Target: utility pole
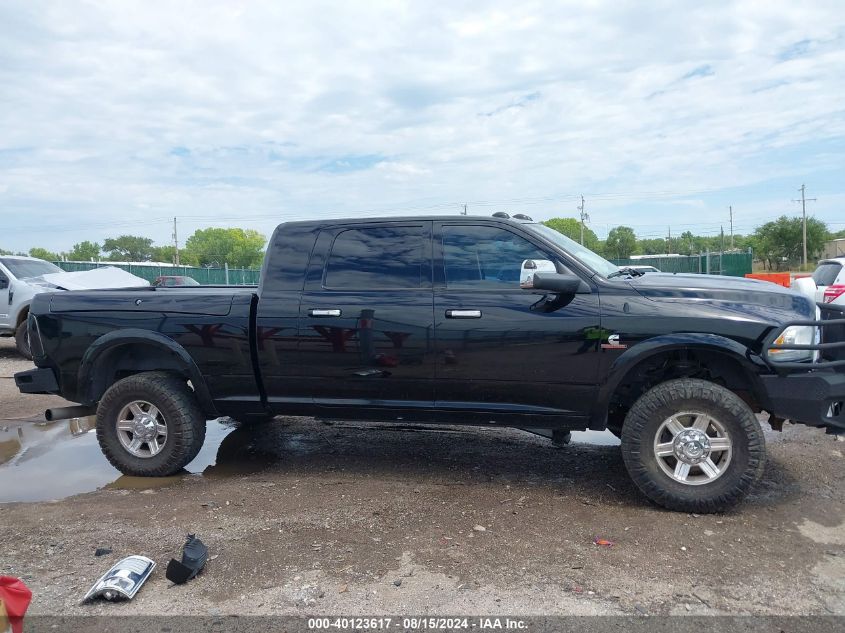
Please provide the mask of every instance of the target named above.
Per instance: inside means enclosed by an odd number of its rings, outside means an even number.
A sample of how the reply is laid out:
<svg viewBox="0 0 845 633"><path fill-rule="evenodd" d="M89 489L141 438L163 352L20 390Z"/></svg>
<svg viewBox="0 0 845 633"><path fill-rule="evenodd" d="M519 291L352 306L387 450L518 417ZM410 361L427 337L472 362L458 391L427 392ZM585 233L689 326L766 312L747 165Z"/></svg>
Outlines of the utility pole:
<svg viewBox="0 0 845 633"><path fill-rule="evenodd" d="M666 253L669 254L671 253L671 226L668 226L668 231L667 244L666 249L667 247Z"/></svg>
<svg viewBox="0 0 845 633"><path fill-rule="evenodd" d="M177 220L175 216L173 219L173 230L174 254L174 263L177 267L180 264L179 255L178 237L177 230Z"/></svg>
<svg viewBox="0 0 845 633"><path fill-rule="evenodd" d="M733 205L729 206L730 228L730 248L732 251L734 247L733 230L733 221L732 206Z"/></svg>
<svg viewBox="0 0 845 633"><path fill-rule="evenodd" d="M584 239L585 221L589 221L589 215L585 213L585 206L584 197L585 196L581 195L581 204L578 208L580 213L580 221L581 225L580 230L580 242L582 246L584 243Z"/></svg>
<svg viewBox="0 0 845 633"><path fill-rule="evenodd" d="M807 263L807 244L806 221L806 201L816 201L816 198L806 199L805 196L805 186L803 183L802 186L799 190L801 193L801 200L792 199L793 202L801 202L802 206L802 221L803 243L803 267L806 267Z"/></svg>
<svg viewBox="0 0 845 633"><path fill-rule="evenodd" d="M465 202L463 205L463 210L461 214L465 216L467 215L467 205Z"/></svg>

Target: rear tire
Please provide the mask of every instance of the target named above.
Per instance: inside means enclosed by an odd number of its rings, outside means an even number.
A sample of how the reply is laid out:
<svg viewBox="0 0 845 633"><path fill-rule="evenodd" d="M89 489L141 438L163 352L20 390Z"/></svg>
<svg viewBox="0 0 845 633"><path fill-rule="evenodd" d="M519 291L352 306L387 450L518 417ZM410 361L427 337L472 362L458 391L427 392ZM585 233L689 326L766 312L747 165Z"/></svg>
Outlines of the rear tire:
<svg viewBox="0 0 845 633"><path fill-rule="evenodd" d="M627 414L622 430L622 456L627 469L635 484L652 501L671 510L701 513L721 512L732 507L745 497L762 475L765 464L765 440L758 420L747 404L732 392L718 385L699 379L678 379L659 384L639 398Z"/></svg>
<svg viewBox="0 0 845 633"><path fill-rule="evenodd" d="M15 332L15 341L17 352L29 360L32 360L32 356L29 339L29 333L26 318L17 328Z"/></svg>
<svg viewBox="0 0 845 633"><path fill-rule="evenodd" d="M103 453L112 465L126 475L156 477L176 474L196 457L205 439L206 419L193 392L182 379L174 375L161 372L147 372L125 378L111 386L100 401L97 411L97 437Z"/></svg>

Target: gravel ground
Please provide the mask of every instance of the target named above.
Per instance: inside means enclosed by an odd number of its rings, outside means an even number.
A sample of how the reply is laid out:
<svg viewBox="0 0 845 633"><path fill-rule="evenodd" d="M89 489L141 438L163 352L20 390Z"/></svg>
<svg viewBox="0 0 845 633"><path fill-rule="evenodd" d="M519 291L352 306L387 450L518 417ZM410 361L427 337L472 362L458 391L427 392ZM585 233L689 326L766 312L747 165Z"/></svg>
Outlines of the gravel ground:
<svg viewBox="0 0 845 633"><path fill-rule="evenodd" d="M663 511L646 501L628 481L617 446L577 443L558 449L544 439L514 430L323 423L303 418L280 418L270 425L249 429L214 422L204 462L187 474L162 481L121 477L99 489L54 501L0 504L0 574L22 577L34 592L31 614L474 614L845 614L845 445L819 431L789 424L784 433L767 432L770 459L762 482L746 503L728 514L701 516ZM115 560L130 554L145 554L160 565L132 603L78 605L83 593ZM17 395L10 375L30 365L16 358L7 339L0 342L0 425L25 437L40 412L60 399ZM201 576L185 585L171 587L163 571L190 531L208 544L212 558ZM67 451L66 475L52 475L32 485L42 491L53 481L59 498L66 478L103 469L104 458L88 450ZM15 469L51 450L49 442L0 464L0 489L25 485ZM610 548L593 544L597 536L614 542ZM111 548L112 554L94 557L97 547Z"/></svg>

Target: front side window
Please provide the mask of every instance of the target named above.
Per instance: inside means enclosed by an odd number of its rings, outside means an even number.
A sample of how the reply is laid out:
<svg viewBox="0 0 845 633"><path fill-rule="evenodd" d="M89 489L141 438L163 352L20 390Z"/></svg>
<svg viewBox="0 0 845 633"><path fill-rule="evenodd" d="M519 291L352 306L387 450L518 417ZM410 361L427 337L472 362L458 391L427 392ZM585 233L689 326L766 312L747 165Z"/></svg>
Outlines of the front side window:
<svg viewBox="0 0 845 633"><path fill-rule="evenodd" d="M496 227L486 226L458 225L452 226L443 226L443 255L446 285L451 288L494 289L519 289L520 272L523 261L527 259L550 259L548 254L527 240L507 230Z"/></svg>
<svg viewBox="0 0 845 633"><path fill-rule="evenodd" d="M382 226L343 230L337 235L332 246L325 270L324 287L332 289L355 289L372 290L422 287L428 278L424 269L426 235L422 226Z"/></svg>

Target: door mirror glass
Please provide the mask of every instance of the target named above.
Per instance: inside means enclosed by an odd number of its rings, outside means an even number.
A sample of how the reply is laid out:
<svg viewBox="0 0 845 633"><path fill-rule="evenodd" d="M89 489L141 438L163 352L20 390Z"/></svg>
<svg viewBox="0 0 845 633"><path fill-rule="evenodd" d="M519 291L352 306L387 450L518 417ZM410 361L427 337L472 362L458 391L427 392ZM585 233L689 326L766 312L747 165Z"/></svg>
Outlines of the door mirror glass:
<svg viewBox="0 0 845 633"><path fill-rule="evenodd" d="M522 262L520 273L520 287L524 289L532 289L536 287L534 283L534 277L535 273L557 273L556 265L550 260L529 259Z"/></svg>

